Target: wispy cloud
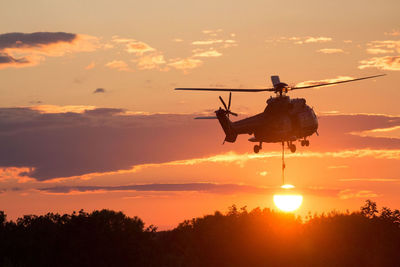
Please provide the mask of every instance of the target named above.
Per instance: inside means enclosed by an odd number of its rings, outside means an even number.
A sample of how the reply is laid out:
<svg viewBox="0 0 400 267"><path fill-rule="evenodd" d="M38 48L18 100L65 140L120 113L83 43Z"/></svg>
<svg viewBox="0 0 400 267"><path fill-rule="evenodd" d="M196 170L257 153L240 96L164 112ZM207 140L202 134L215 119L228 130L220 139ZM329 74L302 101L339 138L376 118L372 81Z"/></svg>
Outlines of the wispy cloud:
<svg viewBox="0 0 400 267"><path fill-rule="evenodd" d="M399 71L400 69L400 56L386 56L382 57L375 57L365 60L360 61L360 65L358 67L359 69L374 68L385 70Z"/></svg>
<svg viewBox="0 0 400 267"><path fill-rule="evenodd" d="M333 54L344 53L343 49L335 48L323 48L325 49L320 49L316 51L322 53L327 54Z"/></svg>
<svg viewBox="0 0 400 267"><path fill-rule="evenodd" d="M166 193L183 192L193 192L213 194L262 194L272 194L277 192L278 187L270 187L241 184L221 184L204 182L206 183L185 183L163 184L144 184L132 185L110 186L59 186L42 188L36 189L39 191L46 194L53 194L72 195L86 193L128 192L149 192L153 193L162 192ZM303 188L296 188L296 192L303 194L327 197L336 197L340 191L339 189L310 187L305 187Z"/></svg>
<svg viewBox="0 0 400 267"><path fill-rule="evenodd" d="M77 105L67 105L63 106L53 105L36 105L38 106L33 106L29 108L36 111L37 111L41 114L56 114L69 113L84 113L85 111L92 110L96 108L95 106Z"/></svg>
<svg viewBox="0 0 400 267"><path fill-rule="evenodd" d="M366 50L368 54L385 54L392 53L395 51L393 50L386 49L380 48L369 48Z"/></svg>
<svg viewBox="0 0 400 267"><path fill-rule="evenodd" d="M89 70L95 68L96 65L95 62L92 62L84 68L87 70Z"/></svg>
<svg viewBox="0 0 400 267"><path fill-rule="evenodd" d="M184 41L183 39L179 38L175 38L171 40L174 42L180 43Z"/></svg>
<svg viewBox="0 0 400 267"><path fill-rule="evenodd" d="M154 51L156 50L144 42L137 41L133 41L135 42L131 42L126 45L127 46L127 50L125 50L129 53L134 53L138 55L142 55L144 53Z"/></svg>
<svg viewBox="0 0 400 267"><path fill-rule="evenodd" d="M328 166L328 169L342 169L349 168L349 166L347 165L331 165L333 166Z"/></svg>
<svg viewBox="0 0 400 267"><path fill-rule="evenodd" d="M180 70L187 70L196 68L202 65L203 63L203 61L199 59L190 58L187 58L183 59L177 59L173 60L169 63L167 64L170 66Z"/></svg>
<svg viewBox="0 0 400 267"><path fill-rule="evenodd" d="M328 37L307 37L304 41L304 43L321 43L328 42L332 41L332 38Z"/></svg>
<svg viewBox="0 0 400 267"><path fill-rule="evenodd" d="M265 41L268 43L290 43L298 45L308 44L319 43L324 43L332 41L332 37L316 36L290 36L292 37L280 36L282 37L273 38Z"/></svg>
<svg viewBox="0 0 400 267"><path fill-rule="evenodd" d="M194 41L193 40L192 45L208 45L219 44L224 42L224 40L220 39L210 39L208 40Z"/></svg>
<svg viewBox="0 0 400 267"><path fill-rule="evenodd" d="M379 195L370 190L359 190L349 189L345 189L341 191L340 191L338 195L341 199L361 198L374 198L379 196Z"/></svg>
<svg viewBox="0 0 400 267"><path fill-rule="evenodd" d="M229 48L237 45L234 34L230 34L228 38L218 38L217 35L221 34L222 30L218 29L216 30L204 30L203 33L206 34L206 39L202 40L192 41L190 43L198 48L192 50L192 54L173 58L166 57L163 52L144 42L132 38L128 38L117 36L113 36L112 41L112 47L116 46L116 48L123 46L125 52L132 54L136 56L129 61L136 63L136 70L149 70L168 71L172 69L182 70L185 73L201 66L207 58L217 58L223 56L221 50ZM107 67L123 71L129 71L131 70L125 61L115 60L106 64ZM180 38L176 38L171 41L178 43L184 43L184 40Z"/></svg>
<svg viewBox="0 0 400 267"><path fill-rule="evenodd" d="M218 52L218 51L213 49L204 51L196 49L196 50L193 51L194 53L193 57L218 57L222 56L222 53Z"/></svg>
<svg viewBox="0 0 400 267"><path fill-rule="evenodd" d="M119 60L113 60L113 61L106 63L105 66L111 69L115 69L119 71L133 71L128 65L125 61Z"/></svg>
<svg viewBox="0 0 400 267"><path fill-rule="evenodd" d="M384 40L382 41L374 41L367 43L367 50L366 48L367 53L372 54L386 54L393 53L395 52L400 53L400 41L394 40Z"/></svg>
<svg viewBox="0 0 400 267"><path fill-rule="evenodd" d="M298 83L294 86L299 87L306 86L315 85L323 83L328 83L341 81L353 79L355 78L348 76L339 76L335 78L334 78L318 80L311 80Z"/></svg>
<svg viewBox="0 0 400 267"><path fill-rule="evenodd" d="M356 135L364 137L375 137L394 138L400 138L400 127L398 124L397 126L381 128L379 128L368 130L357 132L358 131L349 133L355 135Z"/></svg>
<svg viewBox="0 0 400 267"><path fill-rule="evenodd" d="M349 178L345 179L339 179L339 181L344 182L399 182L400 180L400 179L381 178L380 178Z"/></svg>
<svg viewBox="0 0 400 267"><path fill-rule="evenodd" d="M138 63L137 64L137 68L141 70L148 70L155 69L164 70L168 70L168 68L165 68L166 61L163 55L159 53L151 53L153 54L144 55L133 61Z"/></svg>
<svg viewBox="0 0 400 267"><path fill-rule="evenodd" d="M400 36L400 31L398 30L394 30L393 28L393 30L389 32L385 32L385 35L392 36Z"/></svg>

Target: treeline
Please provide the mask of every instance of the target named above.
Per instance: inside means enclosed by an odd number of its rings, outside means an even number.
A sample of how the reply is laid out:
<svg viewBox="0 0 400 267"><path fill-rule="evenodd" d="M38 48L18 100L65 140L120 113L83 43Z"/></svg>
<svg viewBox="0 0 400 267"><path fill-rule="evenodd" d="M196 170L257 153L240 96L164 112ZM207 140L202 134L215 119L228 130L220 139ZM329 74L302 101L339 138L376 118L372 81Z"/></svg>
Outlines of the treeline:
<svg viewBox="0 0 400 267"><path fill-rule="evenodd" d="M383 208L379 210L374 202L368 200L359 212L347 213L334 212L309 217L304 220L293 215L257 208L250 211L232 206L227 213L216 212L212 215L185 221L172 230L158 232L154 226L146 227L139 217L129 217L120 212L105 210L89 213L82 211L76 213L60 215L51 213L42 216L28 215L13 221L7 221L5 213L0 211L0 266L183 266L400 266L400 211Z"/></svg>

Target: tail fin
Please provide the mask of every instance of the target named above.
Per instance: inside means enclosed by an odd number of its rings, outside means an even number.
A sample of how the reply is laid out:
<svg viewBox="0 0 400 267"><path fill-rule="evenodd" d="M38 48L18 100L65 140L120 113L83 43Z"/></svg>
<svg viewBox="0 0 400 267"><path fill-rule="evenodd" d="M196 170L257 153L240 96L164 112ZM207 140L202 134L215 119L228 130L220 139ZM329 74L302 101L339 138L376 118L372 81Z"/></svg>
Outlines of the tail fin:
<svg viewBox="0 0 400 267"><path fill-rule="evenodd" d="M280 79L279 76L271 76L271 80L274 87L276 87L274 86L280 83Z"/></svg>
<svg viewBox="0 0 400 267"><path fill-rule="evenodd" d="M232 126L232 123L227 116L227 115L226 111L220 108L220 109L215 112L218 119L226 135L225 140L225 141L230 142L235 142L237 137L237 133L234 130Z"/></svg>

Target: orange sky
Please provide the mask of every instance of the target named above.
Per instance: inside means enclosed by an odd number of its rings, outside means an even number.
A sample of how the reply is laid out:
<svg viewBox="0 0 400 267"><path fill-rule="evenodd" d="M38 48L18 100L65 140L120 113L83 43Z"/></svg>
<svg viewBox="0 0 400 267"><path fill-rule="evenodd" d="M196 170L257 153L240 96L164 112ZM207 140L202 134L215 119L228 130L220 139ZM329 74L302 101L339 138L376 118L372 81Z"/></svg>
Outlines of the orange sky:
<svg viewBox="0 0 400 267"><path fill-rule="evenodd" d="M310 148L298 147L296 154L287 154L287 178L305 197L298 214L333 210L358 209L366 198L372 198L382 205L399 208L400 200L396 193L399 189L400 119L398 102L400 77L400 26L398 18L399 1L371 2L349 1L257 1L252 3L225 1L146 1L86 1L82 2L36 1L6 1L0 11L0 77L2 81L0 111L0 206L11 218L30 213L69 212L83 208L88 210L106 208L121 210L164 228L173 226L184 219L227 208L233 204L251 207L273 207L272 196L280 185L280 146L276 144L266 145L259 157L254 157L246 136L241 136L237 143L221 145L224 135L216 121L194 121L195 114L209 114L220 105L217 93L176 92L173 87L270 87L270 75L280 75L281 80L289 84L365 76L386 73L385 77L332 87L293 92L290 97L305 97L309 105L314 107L320 119L319 137L313 135ZM268 94L238 94L233 94L233 109L244 117L263 111Z"/></svg>

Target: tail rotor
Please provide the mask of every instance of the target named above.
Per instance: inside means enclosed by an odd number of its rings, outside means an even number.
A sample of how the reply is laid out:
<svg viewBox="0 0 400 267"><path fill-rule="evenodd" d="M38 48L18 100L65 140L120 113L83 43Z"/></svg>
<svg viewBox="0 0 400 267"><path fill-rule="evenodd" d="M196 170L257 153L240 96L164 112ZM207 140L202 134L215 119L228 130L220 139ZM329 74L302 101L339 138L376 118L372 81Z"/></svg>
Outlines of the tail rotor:
<svg viewBox="0 0 400 267"><path fill-rule="evenodd" d="M225 109L225 111L228 117L229 117L230 114L234 116L238 116L238 114L233 112L230 110L231 102L232 93L230 92L229 96L228 105L226 105L226 104L222 97L220 95L219 98L223 105Z"/></svg>

